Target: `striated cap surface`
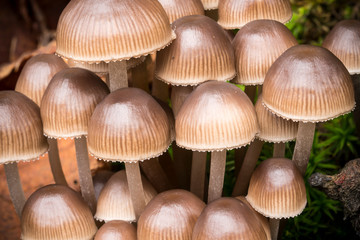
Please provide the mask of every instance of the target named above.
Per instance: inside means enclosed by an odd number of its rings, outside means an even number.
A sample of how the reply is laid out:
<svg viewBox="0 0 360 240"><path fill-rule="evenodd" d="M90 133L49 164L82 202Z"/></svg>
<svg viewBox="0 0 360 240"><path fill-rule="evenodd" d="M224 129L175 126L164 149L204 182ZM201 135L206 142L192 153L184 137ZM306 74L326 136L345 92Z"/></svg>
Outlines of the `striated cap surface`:
<svg viewBox="0 0 360 240"><path fill-rule="evenodd" d="M211 10L216 9L218 8L219 0L201 0L201 1L203 5L205 10Z"/></svg>
<svg viewBox="0 0 360 240"><path fill-rule="evenodd" d="M204 15L204 8L201 2L201 0L159 0L169 18L170 22L171 23L180 18L185 16L192 15Z"/></svg>
<svg viewBox="0 0 360 240"><path fill-rule="evenodd" d="M99 229L95 236L94 240L137 240L136 232L136 228L131 224L127 222L118 220L114 220L106 223Z"/></svg>

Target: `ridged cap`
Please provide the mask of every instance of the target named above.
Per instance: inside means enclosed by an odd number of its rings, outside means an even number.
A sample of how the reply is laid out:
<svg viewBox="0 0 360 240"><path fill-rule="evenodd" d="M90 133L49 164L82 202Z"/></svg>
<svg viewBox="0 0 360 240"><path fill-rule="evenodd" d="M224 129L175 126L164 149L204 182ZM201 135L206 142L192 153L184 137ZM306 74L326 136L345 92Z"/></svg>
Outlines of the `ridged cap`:
<svg viewBox="0 0 360 240"><path fill-rule="evenodd" d="M209 81L197 87L187 98L183 104L176 118L175 126L176 132L176 141L177 145L191 150L202 151L210 151L237 148L248 144L254 139L256 134L259 132L259 128L254 106L248 97L241 89L230 83L214 81Z"/></svg>
<svg viewBox="0 0 360 240"><path fill-rule="evenodd" d="M294 217L300 214L305 207L307 202L305 184L302 176L293 161L283 158L272 158L264 161L256 168L251 177L248 192L246 198L253 208L264 216L277 219Z"/></svg>
<svg viewBox="0 0 360 240"><path fill-rule="evenodd" d="M349 73L339 59L334 56L330 51L320 47L305 45L298 45L289 49L278 58L270 68L265 78L263 86L263 102L271 111L284 118L296 121L311 122L319 122L329 120L352 111L355 105L353 85Z"/></svg>
<svg viewBox="0 0 360 240"><path fill-rule="evenodd" d="M255 108L260 127L260 131L257 138L263 141L278 143L281 142L286 142L294 140L296 137L298 129L298 123L290 120L287 120L277 116L271 112L265 107L263 106L262 101L262 95L260 95L255 105Z"/></svg>
<svg viewBox="0 0 360 240"><path fill-rule="evenodd" d="M149 203L140 217L138 223L138 229L137 231L139 240L164 240L168 239L175 240L190 240L192 235L194 224L205 206L205 203L193 194L184 190L177 189L175 190L170 190L159 194Z"/></svg>
<svg viewBox="0 0 360 240"><path fill-rule="evenodd" d="M201 1L203 5L205 10L211 10L216 9L218 8L219 0L201 0Z"/></svg>
<svg viewBox="0 0 360 240"><path fill-rule="evenodd" d="M88 142L89 152L97 158L110 161L114 161L135 162L152 158L160 155L167 149L171 142L171 131L169 121L165 112L157 102L151 96L141 89L133 88L123 88L109 94L96 108L91 118L89 126Z"/></svg>
<svg viewBox="0 0 360 240"><path fill-rule="evenodd" d="M96 106L110 91L104 82L93 72L80 68L69 68L61 71L54 76L44 94L41 104L41 115L44 125L44 134L52 138L80 137L82 135L87 135L88 129L88 123L93 112Z"/></svg>
<svg viewBox="0 0 360 240"><path fill-rule="evenodd" d="M182 104L191 93L193 91L193 87L191 86L173 86L172 88L171 95L171 99L172 109L175 117L176 117L181 108Z"/></svg>
<svg viewBox="0 0 360 240"><path fill-rule="evenodd" d="M150 0L72 0L63 11L60 17L57 28L57 54L68 59L73 59L77 61L90 62L111 61L126 60L131 58L149 54L166 46L175 38L175 36L170 26L169 20L164 10L158 1Z"/></svg>
<svg viewBox="0 0 360 240"><path fill-rule="evenodd" d="M130 194L125 170L121 170L113 175L108 181L105 185L99 196L97 204L97 208L95 216L97 220L106 222L114 220L121 220L131 222L136 221L136 218ZM157 193L153 187L146 179L142 177L142 182L144 190L145 202L148 203Z"/></svg>
<svg viewBox="0 0 360 240"><path fill-rule="evenodd" d="M137 240L136 232L136 228L131 224L127 222L118 220L114 220L106 223L99 229L95 236L94 240Z"/></svg>
<svg viewBox="0 0 360 240"><path fill-rule="evenodd" d="M335 26L325 38L322 46L328 49L342 61L350 73L351 74L360 74L360 21L356 20L343 20L336 24Z"/></svg>
<svg viewBox="0 0 360 240"><path fill-rule="evenodd" d="M55 74L63 69L67 68L66 63L60 58L52 54L41 54L33 57L28 60L24 66L18 79L16 85L15 90L22 93L28 97L32 100L39 106L41 102L42 97L50 81Z"/></svg>
<svg viewBox="0 0 360 240"><path fill-rule="evenodd" d="M34 160L48 151L48 144L45 137L43 135L43 127L40 115L40 109L33 101L21 93L14 91L0 91L0 164L13 162Z"/></svg>
<svg viewBox="0 0 360 240"><path fill-rule="evenodd" d="M180 18L185 16L194 15L204 15L204 8L201 2L201 0L157 0L160 2L169 18L170 22L171 23Z"/></svg>
<svg viewBox="0 0 360 240"><path fill-rule="evenodd" d="M70 188L62 185L47 185L34 192L27 201L22 211L21 224L21 239L26 240L42 239L53 240L63 240L67 239L78 240L89 240L93 238L97 230L91 211L80 195Z"/></svg>
<svg viewBox="0 0 360 240"><path fill-rule="evenodd" d="M271 20L255 20L247 24L238 31L232 43L235 51L235 63L237 75L233 81L240 84L247 85L262 85L264 81L266 73L275 60L290 47L297 45L297 41L290 31L285 26L279 22Z"/></svg>
<svg viewBox="0 0 360 240"><path fill-rule="evenodd" d="M227 37L224 31L215 21L208 17L200 15L188 16L176 20L173 24L177 38L170 46L158 52L156 62L156 68L155 73L157 78L169 84L186 86L187 85L197 85L205 81L210 80L226 81L232 79L235 75L235 68L234 51L230 41Z"/></svg>
<svg viewBox="0 0 360 240"><path fill-rule="evenodd" d="M225 29L238 29L244 26L245 24L254 20L262 19L266 19L275 20L284 23L288 22L291 19L292 15L291 5L289 0L248 0L244 1L234 0L223 0L219 2L218 6L219 18L218 23Z"/></svg>
<svg viewBox="0 0 360 240"><path fill-rule="evenodd" d="M262 226L260 221L256 216L254 212L242 202L233 198L221 198L212 202L204 209L195 225L193 233L192 240L236 240L262 240L267 239L265 231Z"/></svg>

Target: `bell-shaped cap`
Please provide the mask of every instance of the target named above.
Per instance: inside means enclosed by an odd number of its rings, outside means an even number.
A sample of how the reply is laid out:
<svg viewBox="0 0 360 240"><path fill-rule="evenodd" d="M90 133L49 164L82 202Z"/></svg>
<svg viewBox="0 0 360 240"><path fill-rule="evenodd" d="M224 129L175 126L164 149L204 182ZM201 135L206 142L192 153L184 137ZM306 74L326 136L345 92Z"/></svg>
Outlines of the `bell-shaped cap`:
<svg viewBox="0 0 360 240"><path fill-rule="evenodd" d="M98 230L95 236L94 240L137 240L136 232L136 228L131 224L127 222L118 220L114 220L106 223Z"/></svg>
<svg viewBox="0 0 360 240"><path fill-rule="evenodd" d="M180 18L185 16L194 15L204 15L204 8L201 2L201 0L157 0L160 2L169 18L170 22L171 23Z"/></svg>

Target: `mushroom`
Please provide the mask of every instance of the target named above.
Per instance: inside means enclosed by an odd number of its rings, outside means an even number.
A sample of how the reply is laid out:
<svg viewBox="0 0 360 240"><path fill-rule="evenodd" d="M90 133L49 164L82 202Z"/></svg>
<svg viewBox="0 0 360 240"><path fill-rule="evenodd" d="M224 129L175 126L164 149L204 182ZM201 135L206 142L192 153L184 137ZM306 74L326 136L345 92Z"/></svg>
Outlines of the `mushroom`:
<svg viewBox="0 0 360 240"><path fill-rule="evenodd" d="M169 17L170 23L172 23L176 20L185 16L194 15L204 15L204 8L201 2L201 0L159 0L160 3L163 7L168 17Z"/></svg>
<svg viewBox="0 0 360 240"><path fill-rule="evenodd" d="M118 220L114 220L106 223L98 230L95 236L94 240L137 240L136 232L136 228L131 224L127 222Z"/></svg>

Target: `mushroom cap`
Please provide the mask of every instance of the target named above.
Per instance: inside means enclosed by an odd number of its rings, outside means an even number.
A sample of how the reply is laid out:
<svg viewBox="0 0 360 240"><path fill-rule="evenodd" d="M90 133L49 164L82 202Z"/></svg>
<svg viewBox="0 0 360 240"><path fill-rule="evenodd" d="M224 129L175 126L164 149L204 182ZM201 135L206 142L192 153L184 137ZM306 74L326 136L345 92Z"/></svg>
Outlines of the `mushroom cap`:
<svg viewBox="0 0 360 240"><path fill-rule="evenodd" d="M65 58L77 61L89 62L112 61L127 60L133 57L138 57L145 55L163 48L171 42L175 37L170 25L169 20L164 10L158 1L148 0L71 0L63 11L60 17L57 28L57 54Z"/></svg>
<svg viewBox="0 0 360 240"><path fill-rule="evenodd" d="M244 26L245 24L254 20L262 19L266 19L275 20L284 23L288 22L291 19L292 15L291 5L289 0L248 0L244 1L234 0L223 0L219 2L218 6L219 18L218 23L225 29L238 29Z"/></svg>
<svg viewBox="0 0 360 240"><path fill-rule="evenodd" d="M237 75L233 81L240 84L247 85L262 85L264 81L266 73L275 60L290 47L297 45L297 41L290 31L281 23L273 20L255 20L248 23L238 31L232 43L235 51L235 63Z"/></svg>
<svg viewBox="0 0 360 240"><path fill-rule="evenodd" d="M160 2L169 18L170 22L171 23L180 18L185 16L192 15L204 15L204 8L201 2L201 0L157 0Z"/></svg>
<svg viewBox="0 0 360 240"><path fill-rule="evenodd" d="M295 121L312 122L319 122L329 120L352 111L355 105L353 84L349 73L340 60L325 48L306 45L299 45L290 48L279 57L270 68L265 78L263 89L263 102L268 109L281 117Z"/></svg>
<svg viewBox="0 0 360 240"><path fill-rule="evenodd" d="M288 218L298 216L303 210L307 203L305 186L303 178L293 161L283 158L272 158L264 161L256 168L251 177L248 191L247 200L256 211L267 217L280 219L281 218Z"/></svg>
<svg viewBox="0 0 360 240"><path fill-rule="evenodd" d="M137 240L136 232L136 228L131 224L127 222L118 220L114 220L106 223L98 230L95 236L94 240Z"/></svg>
<svg viewBox="0 0 360 240"><path fill-rule="evenodd" d="M83 135L87 135L88 129L88 124L91 116L97 104L110 92L107 86L96 74L88 70L80 68L68 68L57 73L50 82L43 96L41 104L41 115L44 125L44 134L52 138L56 138L79 137Z"/></svg>
<svg viewBox="0 0 360 240"><path fill-rule="evenodd" d="M40 239L55 240L73 239L80 240L89 240L93 238L97 230L92 214L87 205L78 193L66 186L53 184L55 185L48 185L37 190L31 195L25 204L22 212L21 223L21 239L26 240Z"/></svg>
<svg viewBox="0 0 360 240"><path fill-rule="evenodd" d="M175 120L176 142L178 146L197 151L215 151L236 148L249 144L254 139L256 134L259 132L259 128L254 106L248 97L241 89L230 83L214 81L209 81L198 86L187 98L183 104Z"/></svg>
<svg viewBox="0 0 360 240"><path fill-rule="evenodd" d="M159 194L152 200L149 203L141 215L138 222L138 240L158 240L162 239L181 240L190 240L193 230L196 221L206 204L193 194L187 191L179 189L162 192Z"/></svg>
<svg viewBox="0 0 360 240"><path fill-rule="evenodd" d="M158 52L156 62L155 74L157 78L169 84L186 86L187 85L197 85L205 81L210 80L226 81L232 79L235 75L235 68L234 51L230 41L227 37L224 31L215 21L208 17L200 15L192 15L183 17L175 21L173 25L177 37L170 46Z"/></svg>
<svg viewBox="0 0 360 240"><path fill-rule="evenodd" d="M360 74L360 21L356 20L344 20L339 22L338 22L325 38L322 46L330 51L342 61L350 73L351 74Z"/></svg>
<svg viewBox="0 0 360 240"><path fill-rule="evenodd" d="M0 164L13 162L34 160L48 151L48 144L43 134L43 125L41 120L39 107L30 99L21 93L14 91L0 91Z"/></svg>
<svg viewBox="0 0 360 240"><path fill-rule="evenodd" d="M125 221L130 222L136 221L136 218L131 197L129 189L125 170L121 170L114 174L107 182L101 192L98 199L96 212L95 217L97 220L106 222L114 220L121 220ZM142 177L142 182L144 190L145 202L148 203L157 193L153 187L146 179Z"/></svg>
<svg viewBox="0 0 360 240"><path fill-rule="evenodd" d="M114 161L135 162L156 157L162 154L169 146L171 142L171 131L169 121L165 112L157 102L151 96L141 89L133 88L123 88L110 93L96 108L90 120L88 138L89 152L97 158L110 161Z"/></svg>
<svg viewBox="0 0 360 240"><path fill-rule="evenodd" d="M207 205L196 222L193 232L192 240L206 240L210 239L215 240L230 240L234 239L241 240L253 239L254 240L267 239L265 231L260 221L252 210L244 203L236 199L227 197L225 198L221 198Z"/></svg>
<svg viewBox="0 0 360 240"><path fill-rule="evenodd" d="M32 100L39 106L41 102L42 97L50 81L55 74L60 71L68 67L66 63L62 59L58 57L53 54L40 54L30 58L26 63L23 68L17 81L16 85L15 90L22 93L28 97Z"/></svg>
<svg viewBox="0 0 360 240"><path fill-rule="evenodd" d="M203 5L205 10L211 10L216 9L218 8L219 0L201 0L201 1Z"/></svg>

